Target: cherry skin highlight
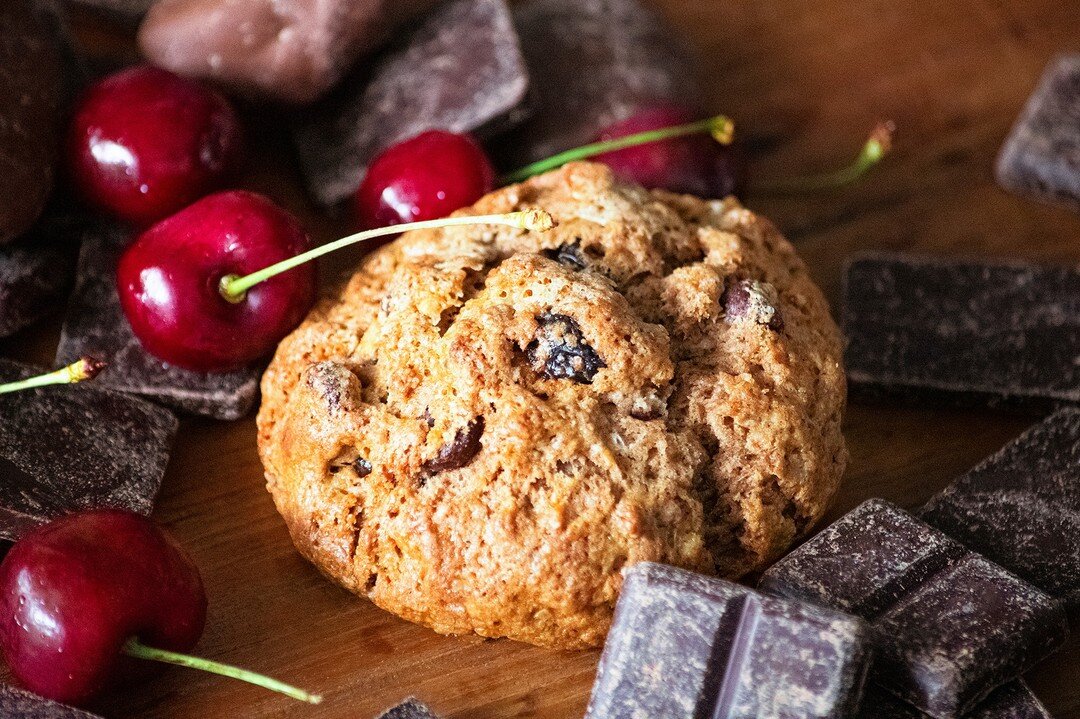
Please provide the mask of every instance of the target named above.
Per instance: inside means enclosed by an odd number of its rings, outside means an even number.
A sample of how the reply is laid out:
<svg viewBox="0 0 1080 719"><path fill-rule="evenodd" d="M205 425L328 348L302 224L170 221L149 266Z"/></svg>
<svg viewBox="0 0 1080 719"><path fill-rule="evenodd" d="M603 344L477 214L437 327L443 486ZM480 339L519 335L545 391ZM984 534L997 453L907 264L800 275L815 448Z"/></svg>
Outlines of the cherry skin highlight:
<svg viewBox="0 0 1080 719"><path fill-rule="evenodd" d="M31 530L12 547L0 566L0 646L9 668L23 685L42 696L66 703L81 704L135 670L135 661L122 656L122 647L132 636L154 646L184 652L195 646L205 626L207 602L200 574L189 556L169 535L145 517L121 510L95 510L72 514Z"/></svg>
<svg viewBox="0 0 1080 719"><path fill-rule="evenodd" d="M485 152L471 136L440 130L430 130L390 147L375 158L353 199L353 211L361 228L370 229L404 223L442 218L463 207L469 206L494 189L495 171Z"/></svg>
<svg viewBox="0 0 1080 719"><path fill-rule="evenodd" d="M146 230L123 254L117 267L117 282L121 305L136 336L148 352L173 365L194 371L221 372L241 368L270 353L281 339L299 324L315 301L317 276L314 264L307 263L258 284L234 302L225 298L219 288L223 276L246 275L310 249L312 243L296 218L264 197L250 192L230 191L208 196Z"/></svg>
<svg viewBox="0 0 1080 719"><path fill-rule="evenodd" d="M69 127L67 154L70 175L83 196L95 206L142 227L171 214L221 186L242 158L242 134L238 116L223 96L203 86L157 67L141 66L119 72L94 84L79 101Z"/></svg>

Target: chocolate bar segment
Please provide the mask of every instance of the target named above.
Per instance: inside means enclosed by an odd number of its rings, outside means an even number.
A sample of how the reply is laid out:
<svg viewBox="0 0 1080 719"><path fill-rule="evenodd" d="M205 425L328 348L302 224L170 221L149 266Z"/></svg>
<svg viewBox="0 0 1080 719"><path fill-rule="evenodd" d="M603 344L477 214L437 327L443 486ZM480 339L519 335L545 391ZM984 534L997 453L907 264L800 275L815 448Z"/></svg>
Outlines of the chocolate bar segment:
<svg viewBox="0 0 1080 719"><path fill-rule="evenodd" d="M1022 680L1014 680L1003 685L994 691L973 710L965 715L965 719L1052 719L1050 714ZM859 719L925 719L926 715L877 687L871 686L865 692L858 716Z"/></svg>
<svg viewBox="0 0 1080 719"><path fill-rule="evenodd" d="M370 71L345 78L337 92L299 113L294 133L302 170L312 195L325 206L339 203L357 190L372 158L385 148L432 128L483 134L513 124L528 87L528 75L505 0L452 0L428 15L403 43L388 49Z"/></svg>
<svg viewBox="0 0 1080 719"><path fill-rule="evenodd" d="M925 521L1060 600L1068 607L1080 606L1080 409L1066 407L1032 428L984 461L932 499L919 513Z"/></svg>
<svg viewBox="0 0 1080 719"><path fill-rule="evenodd" d="M414 698L410 698L397 705L387 710L376 719L439 719L437 715L421 702Z"/></svg>
<svg viewBox="0 0 1080 719"><path fill-rule="evenodd" d="M56 241L56 237L44 230L39 230L11 244L0 246L0 337L9 336L56 310L73 278L76 252L72 245Z"/></svg>
<svg viewBox="0 0 1080 719"><path fill-rule="evenodd" d="M75 288L65 319L57 354L57 364L65 365L87 354L108 360L109 370L94 381L98 385L149 398L181 411L226 420L236 420L248 414L257 399L259 370L252 369L216 374L202 374L170 366L145 351L133 333L120 305L116 287L115 270L118 259L129 240L129 233L118 226L98 226L86 233L80 253Z"/></svg>
<svg viewBox="0 0 1080 719"><path fill-rule="evenodd" d="M779 717L846 717L857 707L869 659L865 625L856 618L804 603L764 596L742 586L660 564L639 563L624 571L625 580L588 708L587 719L618 717L665 717L669 719Z"/></svg>
<svg viewBox="0 0 1080 719"><path fill-rule="evenodd" d="M881 395L949 403L1045 407L1059 402L1080 403L1080 364L1076 361L1080 348L1080 269L1073 267L1047 267L1023 263L985 263L895 255L865 255L848 263L844 293L843 326L849 342L845 357L849 379L855 394Z"/></svg>
<svg viewBox="0 0 1080 719"><path fill-rule="evenodd" d="M102 719L96 715L49 700L24 690L0 684L0 717L7 719Z"/></svg>
<svg viewBox="0 0 1080 719"><path fill-rule="evenodd" d="M877 655L873 676L882 687L935 718L950 719L965 714L999 686L1016 677L1058 648L1068 634L1064 612L1059 602L895 506L881 500L870 499L764 573L760 589L776 595L800 599L851 612L870 621Z"/></svg>
<svg viewBox="0 0 1080 719"><path fill-rule="evenodd" d="M149 515L163 477L178 422L168 410L122 393L100 389L96 385L84 384L48 387L0 396L0 538L14 540L27 530L51 518L79 509L114 507ZM0 359L0 383L41 374L44 370Z"/></svg>
<svg viewBox="0 0 1080 719"><path fill-rule="evenodd" d="M1001 150L996 167L997 179L1002 186L1020 195L1080 210L1080 90L1080 54L1060 56L1047 67L1038 86L1028 101Z"/></svg>

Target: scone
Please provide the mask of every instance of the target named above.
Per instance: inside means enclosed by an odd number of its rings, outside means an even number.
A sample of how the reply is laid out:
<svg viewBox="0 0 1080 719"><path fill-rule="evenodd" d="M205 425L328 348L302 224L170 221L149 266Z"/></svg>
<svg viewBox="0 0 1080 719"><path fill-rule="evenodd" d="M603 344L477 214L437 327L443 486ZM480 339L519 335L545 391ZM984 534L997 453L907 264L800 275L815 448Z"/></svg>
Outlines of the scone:
<svg viewBox="0 0 1080 719"><path fill-rule="evenodd" d="M840 429L846 394L839 335L822 294L789 243L768 223L730 199L710 202L620 183L601 164L576 164L488 195L464 213L497 213L536 207L550 211L559 225L545 234L483 225L410 233L368 256L356 274L282 343L263 380L258 440L270 491L298 549L327 575L386 610L444 633L506 637L560 649L601 645L608 629L625 565L648 560L731 577L765 566L822 515L843 473L847 454Z"/></svg>

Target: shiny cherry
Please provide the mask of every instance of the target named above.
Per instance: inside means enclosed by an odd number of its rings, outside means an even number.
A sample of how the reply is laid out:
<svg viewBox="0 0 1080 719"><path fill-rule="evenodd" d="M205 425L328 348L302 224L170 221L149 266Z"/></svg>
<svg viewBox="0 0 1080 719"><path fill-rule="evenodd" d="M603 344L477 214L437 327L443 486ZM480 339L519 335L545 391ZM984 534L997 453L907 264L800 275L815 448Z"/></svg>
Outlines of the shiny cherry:
<svg viewBox="0 0 1080 719"><path fill-rule="evenodd" d="M305 264L261 282L241 296L228 299L219 290L223 277L249 274L310 249L311 240L294 217L261 195L238 190L210 195L148 229L129 246L120 259L116 273L121 305L136 336L147 351L170 364L197 371L225 371L243 367L266 355L307 313L316 297L316 270L313 264Z"/></svg>
<svg viewBox="0 0 1080 719"><path fill-rule="evenodd" d="M178 210L220 186L240 160L242 141L240 123L234 110L221 95L193 81L155 67L139 66L108 76L89 88L75 109L69 130L67 155L71 177L87 201L130 222L145 226Z"/></svg>
<svg viewBox="0 0 1080 719"><path fill-rule="evenodd" d="M460 208L471 205L495 187L495 171L485 152L471 136L442 130L430 130L388 148L374 159L353 199L353 210L359 225L365 228L383 227L403 223L441 218Z"/></svg>

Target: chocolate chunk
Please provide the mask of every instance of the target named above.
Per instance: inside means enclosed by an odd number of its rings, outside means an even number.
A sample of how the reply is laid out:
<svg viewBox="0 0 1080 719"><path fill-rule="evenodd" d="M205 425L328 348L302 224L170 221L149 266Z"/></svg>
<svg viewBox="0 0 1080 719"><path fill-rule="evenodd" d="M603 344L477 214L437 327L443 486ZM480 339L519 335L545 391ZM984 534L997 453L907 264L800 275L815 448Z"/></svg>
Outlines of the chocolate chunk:
<svg viewBox="0 0 1080 719"><path fill-rule="evenodd" d="M783 329L783 320L777 308L778 302L777 292L773 286L768 283L755 280L737 280L726 289L721 299L726 318L730 321L750 321L777 331Z"/></svg>
<svg viewBox="0 0 1080 719"><path fill-rule="evenodd" d="M74 510L114 506L149 515L164 473L177 425L176 418L167 410L125 394L97 388L104 374L90 384L49 387L0 396L0 538L16 539L26 530L46 520ZM43 370L0 359L0 381L6 382L40 374Z"/></svg>
<svg viewBox="0 0 1080 719"><path fill-rule="evenodd" d="M846 515L765 573L760 588L773 594L806 600L861 616L871 622L877 657L872 675L881 686L931 716L946 719L961 716L999 686L1016 677L1061 646L1067 633L1064 610L1054 599L900 509L882 500L870 500Z"/></svg>
<svg viewBox="0 0 1080 719"><path fill-rule="evenodd" d="M8 336L56 310L73 279L76 252L73 244L67 241L68 231L56 223L41 221L33 231L13 243L0 247L0 337Z"/></svg>
<svg viewBox="0 0 1080 719"><path fill-rule="evenodd" d="M1051 716L1022 680L1013 680L996 689L972 711L965 715L965 719L1052 719ZM865 693L857 717L861 719L925 719L926 715L875 686L870 686Z"/></svg>
<svg viewBox="0 0 1080 719"><path fill-rule="evenodd" d="M409 698L403 702L389 709L379 716L377 719L440 719L428 707L418 700L414 698Z"/></svg>
<svg viewBox="0 0 1080 719"><path fill-rule="evenodd" d="M364 458L360 457L355 460L354 467L358 477L362 478L370 475L372 468L371 462Z"/></svg>
<svg viewBox="0 0 1080 719"><path fill-rule="evenodd" d="M598 371L607 366L596 352L585 340L578 323L570 316L549 312L537 316L537 337L526 346L526 357L535 371L546 379L570 379L581 384L590 384Z"/></svg>
<svg viewBox="0 0 1080 719"><path fill-rule="evenodd" d="M485 428L485 421L483 416L479 416L457 431L452 441L440 448L435 458L425 461L422 466L422 473L425 477L461 468L469 464L472 460L482 449L481 439Z"/></svg>
<svg viewBox="0 0 1080 719"><path fill-rule="evenodd" d="M624 583L591 696L586 719L625 717L663 717L670 719L780 717L847 717L857 705L869 659L866 627L859 619L801 602L768 597L741 586L661 564L639 563L626 570Z"/></svg>
<svg viewBox="0 0 1080 719"><path fill-rule="evenodd" d="M577 271L587 269L588 263L581 249L580 243L575 242L571 244L563 244L556 248L551 248L542 250L542 254L546 257L560 263L564 266Z"/></svg>
<svg viewBox="0 0 1080 719"><path fill-rule="evenodd" d="M41 214L52 188L61 127L60 115L63 90L61 41L53 19L45 7L34 0L5 0L0 6L0 169L4 190L0 195L0 244L9 242L29 229Z"/></svg>
<svg viewBox="0 0 1080 719"><path fill-rule="evenodd" d="M1062 409L984 461L932 499L919 513L925 521L1070 606L1080 606L1080 409Z"/></svg>
<svg viewBox="0 0 1080 719"><path fill-rule="evenodd" d="M226 420L239 419L250 411L257 398L259 371L253 369L217 374L194 373L171 366L147 353L135 337L120 306L116 288L115 269L118 258L128 241L128 233L116 226L94 228L85 235L79 259L75 288L64 323L57 355L57 362L65 365L86 354L108 359L110 369L95 381L98 385L150 398L181 411Z"/></svg>
<svg viewBox="0 0 1080 719"><path fill-rule="evenodd" d="M96 715L49 700L24 690L15 688L10 686L0 685L0 717L7 719L102 719Z"/></svg>
<svg viewBox="0 0 1080 719"><path fill-rule="evenodd" d="M1000 152L996 167L997 179L1002 186L1018 194L1080 210L1080 54L1060 56L1047 67L1037 88L1029 99Z"/></svg>
<svg viewBox="0 0 1080 719"><path fill-rule="evenodd" d="M352 76L343 81L338 91L298 116L295 132L301 167L313 196L325 205L336 204L356 191L373 157L384 148L433 128L485 134L513 123L527 90L528 77L505 0L452 0L428 16L402 43L387 50L370 70L370 77Z"/></svg>
<svg viewBox="0 0 1080 719"><path fill-rule="evenodd" d="M872 255L859 258L848 264L844 294L843 325L849 340L845 358L853 390L866 395L887 395L970 404L1046 405L1056 402L1080 403L1080 268L1048 267L1022 263L983 263L893 255Z"/></svg>

